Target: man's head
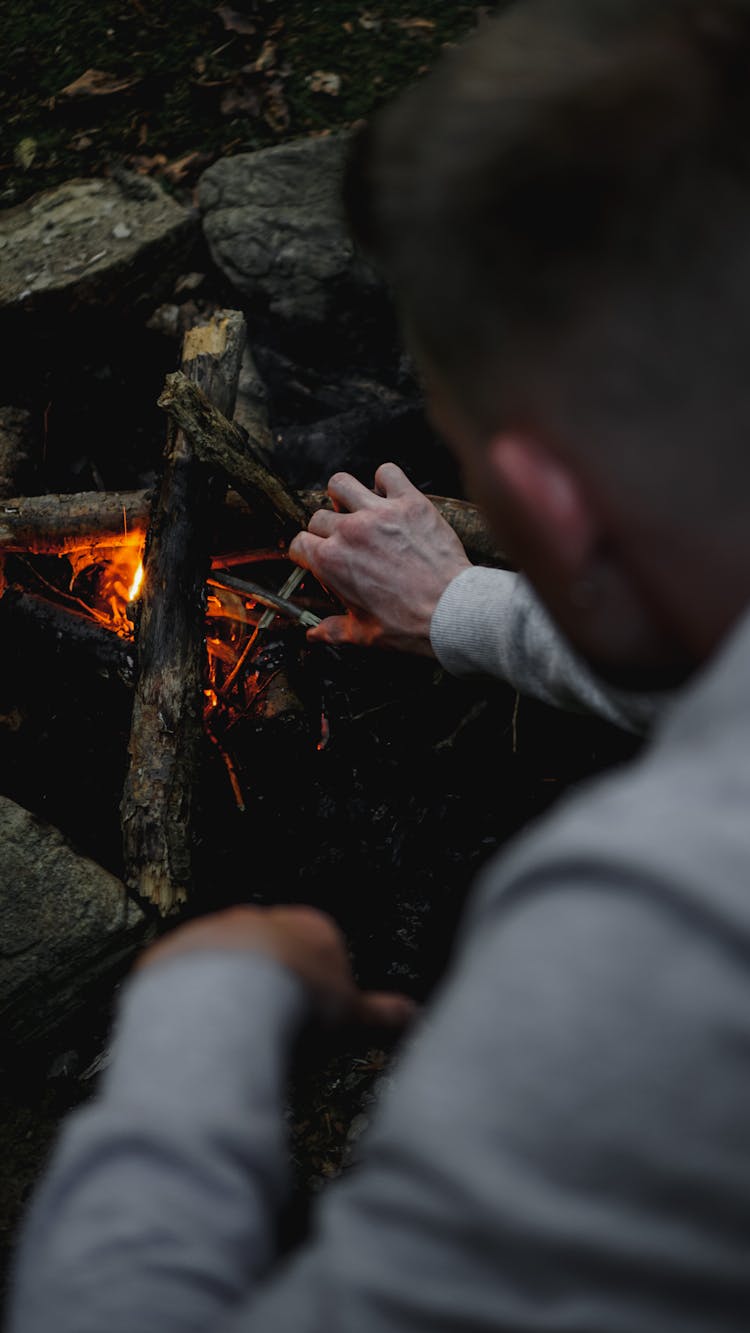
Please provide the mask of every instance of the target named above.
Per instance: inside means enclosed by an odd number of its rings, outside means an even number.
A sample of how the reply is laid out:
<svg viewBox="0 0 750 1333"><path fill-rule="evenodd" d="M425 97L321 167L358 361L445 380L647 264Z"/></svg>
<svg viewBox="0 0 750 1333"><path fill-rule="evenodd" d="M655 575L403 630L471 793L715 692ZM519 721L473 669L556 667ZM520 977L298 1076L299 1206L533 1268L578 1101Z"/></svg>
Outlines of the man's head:
<svg viewBox="0 0 750 1333"><path fill-rule="evenodd" d="M353 230L389 276L425 377L435 418L460 454L469 482L565 630L587 655L608 672L670 669L708 654L750 597L750 211L750 2L719 0L518 0L426 79L376 118L358 145L347 183Z"/></svg>

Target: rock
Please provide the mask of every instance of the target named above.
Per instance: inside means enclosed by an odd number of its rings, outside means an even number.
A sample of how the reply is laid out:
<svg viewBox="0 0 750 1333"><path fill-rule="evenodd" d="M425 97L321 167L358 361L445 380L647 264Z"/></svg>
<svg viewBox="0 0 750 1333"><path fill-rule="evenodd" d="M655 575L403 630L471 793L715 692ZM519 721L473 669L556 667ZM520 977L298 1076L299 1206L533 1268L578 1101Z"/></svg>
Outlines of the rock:
<svg viewBox="0 0 750 1333"><path fill-rule="evenodd" d="M0 501L23 494L25 488L30 459L32 441L31 424L31 415L26 409L10 406L2 406L0 410Z"/></svg>
<svg viewBox="0 0 750 1333"><path fill-rule="evenodd" d="M198 190L205 234L214 260L237 289L255 305L286 322L315 327L331 319L342 306L355 307L362 297L381 292L381 284L370 265L356 253L345 222L341 198L342 174L349 138L346 134L300 140L251 153L219 159L202 176Z"/></svg>
<svg viewBox="0 0 750 1333"><path fill-rule="evenodd" d="M0 1027L4 1039L14 1044L48 1035L88 1001L98 984L113 978L144 938L148 927L142 911L129 899L121 882L94 862L77 854L60 832L5 797L0 798Z"/></svg>
<svg viewBox="0 0 750 1333"><path fill-rule="evenodd" d="M122 172L117 179L73 179L0 214L0 249L3 255L0 277L0 310L70 310L83 305L129 307L167 295L189 252L197 221L193 214L169 197L156 182Z"/></svg>
<svg viewBox="0 0 750 1333"><path fill-rule="evenodd" d="M267 455L272 451L273 439L269 424L269 410L268 391L259 373L250 347L246 345L243 353L233 420L247 431L256 449Z"/></svg>

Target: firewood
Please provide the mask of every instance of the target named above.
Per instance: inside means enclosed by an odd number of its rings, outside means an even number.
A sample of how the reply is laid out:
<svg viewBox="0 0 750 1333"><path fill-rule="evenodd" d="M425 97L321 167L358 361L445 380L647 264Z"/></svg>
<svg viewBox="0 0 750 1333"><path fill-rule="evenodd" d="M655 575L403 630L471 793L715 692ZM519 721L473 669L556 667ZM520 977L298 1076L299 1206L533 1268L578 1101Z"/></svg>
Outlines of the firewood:
<svg viewBox="0 0 750 1333"><path fill-rule="evenodd" d="M190 440L198 457L205 463L224 470L234 486L253 508L264 501L273 508L282 523L286 536L290 538L307 524L310 513L301 500L262 460L258 451L252 452L252 439L230 421L210 402L197 385L190 382L180 371L167 376L165 388L158 402Z"/></svg>
<svg viewBox="0 0 750 1333"><path fill-rule="evenodd" d="M142 898L154 903L165 916L187 900L192 875L191 819L193 791L202 737L202 692L205 681L205 587L210 561L210 537L214 515L209 475L182 429L170 428L162 483L148 538L138 634L139 673L130 738L130 765L121 804L126 883ZM186 383L203 386L206 402L217 404L212 410L232 415L245 337L245 322L240 312L217 312L208 324L194 327L184 336L182 364Z"/></svg>
<svg viewBox="0 0 750 1333"><path fill-rule="evenodd" d="M118 543L128 534L140 532L145 536L150 510L150 492L140 490L124 492L98 492L63 495L47 495L11 498L0 501L0 548L4 553L21 552L32 554L66 554Z"/></svg>
<svg viewBox="0 0 750 1333"><path fill-rule="evenodd" d="M32 554L63 554L116 545L126 533L147 532L152 494L144 489L138 491L19 497L0 502L0 553L25 552ZM429 495L432 501L456 532L473 563L494 566L507 566L507 558L497 545L481 512L473 504L454 498ZM226 496L224 514L245 525L247 519L257 514L257 508L231 489ZM300 505L307 515L320 508L331 507L326 491L309 490L297 493ZM220 556L219 543L215 541L216 555ZM239 535L235 528L231 536L236 540ZM255 557L249 551L248 561Z"/></svg>
<svg viewBox="0 0 750 1333"><path fill-rule="evenodd" d="M126 685L133 687L135 678L135 648L131 642L120 637L82 612L58 605L45 597L11 586L0 600L0 629L4 643L14 641L22 632L36 650L43 651L53 670L55 656L61 652L73 655L77 653L89 663L95 663L100 670L119 677Z"/></svg>

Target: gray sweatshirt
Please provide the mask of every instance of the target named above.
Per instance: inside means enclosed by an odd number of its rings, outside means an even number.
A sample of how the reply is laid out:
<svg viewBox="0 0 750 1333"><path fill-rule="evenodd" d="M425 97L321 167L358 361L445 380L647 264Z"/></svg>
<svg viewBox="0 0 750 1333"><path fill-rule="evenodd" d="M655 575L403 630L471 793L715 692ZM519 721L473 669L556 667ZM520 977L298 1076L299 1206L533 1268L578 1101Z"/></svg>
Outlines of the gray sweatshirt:
<svg viewBox="0 0 750 1333"><path fill-rule="evenodd" d="M10 1333L576 1333L738 1333L750 1325L750 616L697 679L662 713L648 748L631 764L570 794L485 869L472 895L450 972L405 1047L358 1166L322 1194L310 1237L291 1258L275 1259L274 1222L288 1184L282 1113L287 1052L309 1005L300 983L262 955L203 953L146 969L125 987L110 1066L95 1101L70 1117L26 1221L16 1271ZM435 615L432 639L449 669L493 671L548 698L610 711L623 708L579 666L514 576L469 570L448 589ZM489 598L497 623L486 625Z"/></svg>

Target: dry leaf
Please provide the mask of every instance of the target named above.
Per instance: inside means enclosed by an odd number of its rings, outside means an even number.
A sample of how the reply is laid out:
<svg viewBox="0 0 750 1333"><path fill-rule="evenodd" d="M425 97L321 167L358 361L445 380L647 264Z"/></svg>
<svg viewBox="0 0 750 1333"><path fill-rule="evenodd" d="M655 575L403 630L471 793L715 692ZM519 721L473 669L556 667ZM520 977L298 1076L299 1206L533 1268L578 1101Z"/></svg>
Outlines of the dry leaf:
<svg viewBox="0 0 750 1333"><path fill-rule="evenodd" d="M231 87L223 94L220 105L221 115L232 116L241 114L245 115L258 116L260 109L258 94L252 89L240 87Z"/></svg>
<svg viewBox="0 0 750 1333"><path fill-rule="evenodd" d="M315 70L307 77L306 81L312 92L317 93L323 93L332 96L338 96L341 88L341 76L335 73L321 70Z"/></svg>
<svg viewBox="0 0 750 1333"><path fill-rule="evenodd" d="M278 79L274 79L268 84L263 101L263 119L275 133L283 133L289 128L290 120L290 112L284 95L282 82Z"/></svg>
<svg viewBox="0 0 750 1333"><path fill-rule="evenodd" d="M212 155L196 150L166 164L160 174L171 184L178 184L187 176L203 169L212 161Z"/></svg>
<svg viewBox="0 0 750 1333"><path fill-rule="evenodd" d="M264 43L260 53L254 64L253 68L257 72L263 72L273 68L276 64L277 52L277 48L274 42L267 40Z"/></svg>
<svg viewBox="0 0 750 1333"><path fill-rule="evenodd" d="M96 69L91 68L87 70L77 79L62 89L59 95L70 97L111 95L125 91L133 87L140 82L140 78L121 78Z"/></svg>
<svg viewBox="0 0 750 1333"><path fill-rule="evenodd" d="M342 23L342 27L348 35L352 35L354 31L354 27L352 21L346 21Z"/></svg>
<svg viewBox="0 0 750 1333"><path fill-rule="evenodd" d="M133 155L128 159L129 163L138 173L148 175L160 170L167 164L167 157L162 152L151 156L143 155Z"/></svg>
<svg viewBox="0 0 750 1333"><path fill-rule="evenodd" d="M228 5L219 5L215 11L219 16L226 31L236 32L243 35L254 35L256 31L256 26L251 20Z"/></svg>
<svg viewBox="0 0 750 1333"><path fill-rule="evenodd" d="M16 165L20 168L25 171L29 170L36 158L37 142L33 137L23 137L15 147L13 155Z"/></svg>
<svg viewBox="0 0 750 1333"><path fill-rule="evenodd" d="M83 151L92 146L93 140L90 135L84 134L79 134L72 139L69 146L75 151Z"/></svg>
<svg viewBox="0 0 750 1333"><path fill-rule="evenodd" d="M382 26L382 18L365 10L361 12L358 18L358 22L360 27L367 31L378 31Z"/></svg>
<svg viewBox="0 0 750 1333"><path fill-rule="evenodd" d="M396 27L403 31L411 33L428 33L434 31L436 26L434 21L424 18L418 18L403 19L394 21Z"/></svg>

